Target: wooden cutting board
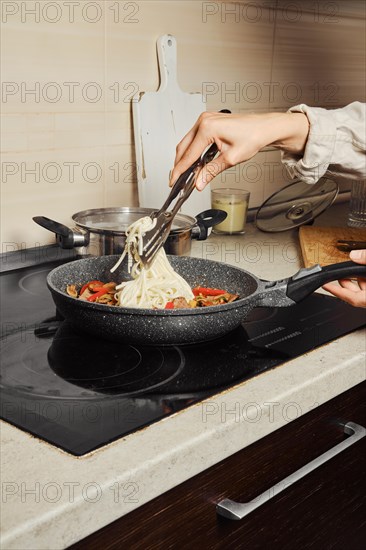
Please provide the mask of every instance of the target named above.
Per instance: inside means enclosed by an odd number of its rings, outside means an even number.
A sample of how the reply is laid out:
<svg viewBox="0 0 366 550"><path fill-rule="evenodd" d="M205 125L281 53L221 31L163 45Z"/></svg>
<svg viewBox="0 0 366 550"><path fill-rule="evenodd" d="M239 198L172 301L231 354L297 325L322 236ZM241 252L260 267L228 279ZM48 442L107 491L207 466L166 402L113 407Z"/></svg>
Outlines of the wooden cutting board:
<svg viewBox="0 0 366 550"><path fill-rule="evenodd" d="M168 185L170 172L173 167L177 144L192 127L201 113L206 110L206 103L201 93L193 93L183 92L179 87L177 79L177 48L176 39L171 35L164 35L157 38L157 52L160 75L160 86L158 90L153 92L140 92L132 99L133 122L138 184L139 206L159 209L165 201L170 190ZM181 213L194 216L210 207L210 190L208 185L205 191L194 193L181 208ZM193 58L190 63L195 63Z"/></svg>
<svg viewBox="0 0 366 550"><path fill-rule="evenodd" d="M366 241L366 229L334 227L323 227L301 226L299 230L299 237L304 264L305 268L319 263L322 266L349 260L349 253L340 251L336 248L336 244L339 239L353 240L358 241Z"/></svg>

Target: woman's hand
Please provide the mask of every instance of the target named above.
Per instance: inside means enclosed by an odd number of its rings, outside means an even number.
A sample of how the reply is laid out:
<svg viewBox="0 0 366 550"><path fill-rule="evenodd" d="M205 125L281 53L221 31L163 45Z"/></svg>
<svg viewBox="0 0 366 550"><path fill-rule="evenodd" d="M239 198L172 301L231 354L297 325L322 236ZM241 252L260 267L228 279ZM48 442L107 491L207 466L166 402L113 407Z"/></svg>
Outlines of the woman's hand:
<svg viewBox="0 0 366 550"><path fill-rule="evenodd" d="M212 161L202 168L197 177L196 182L197 189L201 190L218 174L226 169L251 158L261 149L267 145L271 145L296 154L301 154L305 146L309 129L309 123L305 114L301 113L232 114L205 112L199 118L193 127L179 143L176 150L175 166L171 174L170 186L174 184L178 177L201 156L208 146L215 142L219 150L219 155Z"/></svg>
<svg viewBox="0 0 366 550"><path fill-rule="evenodd" d="M332 283L323 284L323 288L335 296L352 305L358 307L362 307L366 308L366 279L362 278L359 278L355 281L348 279L339 280L339 285ZM350 252L350 259L359 264L366 265L366 250L356 250Z"/></svg>

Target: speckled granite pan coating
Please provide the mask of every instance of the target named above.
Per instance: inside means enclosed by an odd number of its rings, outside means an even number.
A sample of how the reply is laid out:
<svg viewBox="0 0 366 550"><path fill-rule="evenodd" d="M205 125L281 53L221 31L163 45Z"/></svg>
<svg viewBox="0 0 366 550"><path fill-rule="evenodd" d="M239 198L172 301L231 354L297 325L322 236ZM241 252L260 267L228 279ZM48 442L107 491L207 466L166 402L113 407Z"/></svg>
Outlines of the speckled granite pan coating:
<svg viewBox="0 0 366 550"><path fill-rule="evenodd" d="M110 340L144 344L169 345L198 342L214 339L227 333L239 326L251 309L259 303L264 283L245 271L220 262L187 257L169 256L169 260L176 271L182 275L192 287L199 285L220 288L239 294L240 299L232 303L214 307L179 310L161 310L122 308L81 301L67 295L65 287L69 284L82 284L93 279L119 282L129 279L126 262L113 274L109 270L116 262L119 256L103 256L77 260L55 268L48 276L47 283L57 307L62 315L84 331ZM277 302L272 305L282 305Z"/></svg>

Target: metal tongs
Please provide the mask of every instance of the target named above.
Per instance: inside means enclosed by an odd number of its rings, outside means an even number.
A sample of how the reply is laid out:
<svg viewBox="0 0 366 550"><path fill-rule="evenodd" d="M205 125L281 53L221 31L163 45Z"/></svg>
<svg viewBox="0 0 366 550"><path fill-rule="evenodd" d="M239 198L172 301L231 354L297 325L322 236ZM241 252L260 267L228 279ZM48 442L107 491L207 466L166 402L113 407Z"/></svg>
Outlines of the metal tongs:
<svg viewBox="0 0 366 550"><path fill-rule="evenodd" d="M164 244L169 234L172 223L175 216L182 205L189 197L194 190L197 175L200 168L213 160L219 150L214 142L184 173L180 175L171 190L164 204L160 210L152 212L149 217L156 221L154 228L145 232L142 239L142 252L139 256L144 267L149 267L158 251ZM168 211L170 205L178 196L178 198L172 210Z"/></svg>

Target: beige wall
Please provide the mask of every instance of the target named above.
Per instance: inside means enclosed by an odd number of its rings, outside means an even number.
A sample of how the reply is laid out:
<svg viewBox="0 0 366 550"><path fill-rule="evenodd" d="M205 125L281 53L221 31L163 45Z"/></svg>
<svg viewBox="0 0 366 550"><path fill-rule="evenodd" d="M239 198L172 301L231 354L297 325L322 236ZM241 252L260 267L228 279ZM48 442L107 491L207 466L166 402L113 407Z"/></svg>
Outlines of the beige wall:
<svg viewBox="0 0 366 550"><path fill-rule="evenodd" d="M31 216L44 215L69 224L71 214L84 209L112 205L130 206L138 204L134 163L130 97L138 91L155 91L159 84L155 46L159 35L170 33L176 37L178 46L178 78L182 90L206 92L208 109L230 108L234 112L254 111L274 109L283 110L299 102L334 108L365 97L365 3L361 0L345 0L309 2L264 0L247 2L158 1L154 0L61 2L2 1L2 51L1 55L2 85L2 251L23 246L29 247L54 241L50 234L32 223ZM263 151L253 160L218 177L213 185L233 185L251 190L251 208L257 205L286 182L277 151Z"/></svg>

